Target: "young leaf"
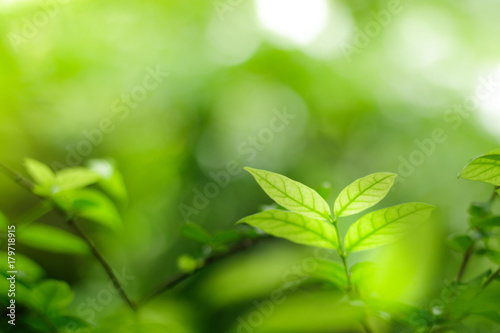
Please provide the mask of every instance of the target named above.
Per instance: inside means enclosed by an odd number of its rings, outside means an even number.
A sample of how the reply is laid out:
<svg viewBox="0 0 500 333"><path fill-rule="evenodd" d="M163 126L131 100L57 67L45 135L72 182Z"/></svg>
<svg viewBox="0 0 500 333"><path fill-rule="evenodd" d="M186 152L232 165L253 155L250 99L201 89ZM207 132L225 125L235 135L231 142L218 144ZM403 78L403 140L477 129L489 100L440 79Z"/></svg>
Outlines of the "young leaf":
<svg viewBox="0 0 500 333"><path fill-rule="evenodd" d="M470 236L466 235L457 235L448 240L448 243L451 248L456 251L461 253L465 253L473 244L473 241Z"/></svg>
<svg viewBox="0 0 500 333"><path fill-rule="evenodd" d="M63 281L49 280L45 280L39 284L33 289L32 296L32 302L35 306L49 317L56 316L65 310L68 305L72 302L74 295L67 283Z"/></svg>
<svg viewBox="0 0 500 333"><path fill-rule="evenodd" d="M113 197L121 201L126 201L128 197L127 191L121 174L114 164L104 159L93 159L88 162L89 169L90 169L99 175L100 179L97 184L100 186Z"/></svg>
<svg viewBox="0 0 500 333"><path fill-rule="evenodd" d="M302 214L310 217L330 220L330 208L323 198L314 190L302 184L279 174L263 170L255 169L246 167L245 170L251 173L264 191L278 204L294 212Z"/></svg>
<svg viewBox="0 0 500 333"><path fill-rule="evenodd" d="M355 181L344 189L337 198L334 205L334 210L336 218L343 216L353 215L373 206L383 199L387 194L391 188L397 175L392 173L375 173L362 178Z"/></svg>
<svg viewBox="0 0 500 333"><path fill-rule="evenodd" d="M345 243L346 251L350 252L369 249L394 242L401 235L418 223L425 221L436 207L421 203L408 203L372 212L364 216L354 223L349 229L345 238Z"/></svg>
<svg viewBox="0 0 500 333"><path fill-rule="evenodd" d="M213 238L208 231L207 231L203 228L197 224L193 223L186 223L186 224L182 226L181 233L182 231L183 236L189 239L203 244L207 244L211 242Z"/></svg>
<svg viewBox="0 0 500 333"><path fill-rule="evenodd" d="M91 189L81 189L79 190L71 190L58 193L54 198L57 204L66 211L102 224L112 229L115 229L121 226L121 218L115 206L109 198L98 191Z"/></svg>
<svg viewBox="0 0 500 333"><path fill-rule="evenodd" d="M38 263L18 252L15 255L15 266L17 273L16 279L21 282L26 284L30 284L35 282L39 280L44 274L43 270ZM8 275L6 272L11 270L8 266L8 252L0 251L0 264L1 274L6 274L8 278Z"/></svg>
<svg viewBox="0 0 500 333"><path fill-rule="evenodd" d="M311 278L330 283L338 286L341 290L345 289L347 284L346 281L345 269L342 265L336 262L322 259L317 259L317 268L313 270L310 276Z"/></svg>
<svg viewBox="0 0 500 333"><path fill-rule="evenodd" d="M465 167L460 174L460 177L466 179L476 181L480 181L486 183L492 184L496 186L500 186L500 149L499 149L476 158Z"/></svg>
<svg viewBox="0 0 500 333"><path fill-rule="evenodd" d="M296 243L319 247L337 249L338 247L337 234L334 227L329 223L323 220L315 219L296 213L278 210L269 210L253 215L244 218L236 223L245 223L261 229L267 233L277 237L284 238Z"/></svg>
<svg viewBox="0 0 500 333"><path fill-rule="evenodd" d="M483 219L473 220L471 221L471 225L472 227L488 229L489 228L500 227L500 216L494 216L489 218Z"/></svg>
<svg viewBox="0 0 500 333"><path fill-rule="evenodd" d="M60 171L56 174L56 185L58 190L61 191L75 189L79 189L97 182L99 180L99 176L94 172L88 169L81 167L70 168L64 169Z"/></svg>
<svg viewBox="0 0 500 333"><path fill-rule="evenodd" d="M34 224L20 230L17 239L19 242L33 248L59 253L85 255L89 253L88 245L79 237L64 230L50 226L41 224Z"/></svg>
<svg viewBox="0 0 500 333"><path fill-rule="evenodd" d="M51 193L51 187L55 182L56 176L48 166L36 160L27 158L25 161L25 166L28 173L35 182L35 187L33 188L33 192L38 195L43 196L49 196Z"/></svg>

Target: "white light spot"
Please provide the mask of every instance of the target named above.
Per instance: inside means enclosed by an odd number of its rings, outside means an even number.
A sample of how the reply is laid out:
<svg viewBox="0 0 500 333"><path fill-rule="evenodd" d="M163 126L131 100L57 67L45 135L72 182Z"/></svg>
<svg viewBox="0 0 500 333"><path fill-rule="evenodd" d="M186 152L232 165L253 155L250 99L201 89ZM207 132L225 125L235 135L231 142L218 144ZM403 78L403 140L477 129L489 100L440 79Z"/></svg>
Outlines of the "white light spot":
<svg viewBox="0 0 500 333"><path fill-rule="evenodd" d="M481 77L476 90L476 96L479 101L479 112L480 120L485 128L498 139L500 139L500 65L487 75Z"/></svg>
<svg viewBox="0 0 500 333"><path fill-rule="evenodd" d="M284 37L299 45L306 45L313 41L320 34L327 24L328 18L328 6L325 0L257 0L257 11L258 17L263 27L279 36Z"/></svg>

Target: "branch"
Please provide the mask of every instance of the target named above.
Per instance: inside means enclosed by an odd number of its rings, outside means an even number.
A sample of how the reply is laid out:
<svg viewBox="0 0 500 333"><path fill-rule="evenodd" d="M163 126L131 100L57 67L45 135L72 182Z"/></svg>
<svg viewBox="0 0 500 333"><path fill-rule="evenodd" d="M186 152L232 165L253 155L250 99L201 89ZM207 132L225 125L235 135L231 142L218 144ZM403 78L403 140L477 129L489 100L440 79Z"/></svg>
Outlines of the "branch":
<svg viewBox="0 0 500 333"><path fill-rule="evenodd" d="M260 237L262 238L252 239L254 240L246 239L235 245L231 249L226 252L219 254L213 255L207 258L202 266L193 271L188 273L184 272L179 273L169 278L165 281L158 287L155 289L139 303L140 305L144 304L148 302L155 297L164 292L175 287L182 282L201 271L222 259L229 257L235 254L243 251L251 247L261 240L266 237Z"/></svg>
<svg viewBox="0 0 500 333"><path fill-rule="evenodd" d="M79 235L89 246L93 254L104 269L111 280L114 286L120 294L123 299L130 307L134 311L136 311L136 306L129 298L118 280L111 267L97 249L91 240L78 225L74 218L69 218L68 222L76 231ZM31 181L1 162L0 163L1 169L10 177L33 194L32 191L35 185ZM67 219L67 212L56 205L55 207L58 213ZM35 194L38 198L45 199L44 198Z"/></svg>
<svg viewBox="0 0 500 333"><path fill-rule="evenodd" d="M457 275L457 282L460 282L466 269L471 257L474 252L474 244L472 244L467 250L464 255L459 271ZM500 187L499 186L495 186L495 187L492 194L486 203L487 204L490 209L492 205L497 197L497 191Z"/></svg>

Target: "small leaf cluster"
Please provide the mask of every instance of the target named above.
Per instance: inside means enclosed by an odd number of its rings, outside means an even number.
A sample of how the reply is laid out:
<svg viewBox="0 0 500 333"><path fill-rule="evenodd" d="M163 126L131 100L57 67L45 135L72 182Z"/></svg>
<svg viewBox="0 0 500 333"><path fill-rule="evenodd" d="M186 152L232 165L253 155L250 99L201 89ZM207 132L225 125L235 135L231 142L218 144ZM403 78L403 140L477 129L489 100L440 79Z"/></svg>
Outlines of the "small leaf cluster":
<svg viewBox="0 0 500 333"><path fill-rule="evenodd" d="M121 174L110 161L100 159L90 160L87 167L70 167L54 173L47 165L32 159L26 159L25 164L27 172L34 182L32 192L44 200L24 216L18 225L19 229L18 242L30 247L58 253L86 255L91 252L85 241L64 229L44 224L31 224L54 209L64 212L68 218L80 218L98 223L112 230L117 230L122 224L120 215L114 201L124 203L127 199L127 194Z"/></svg>
<svg viewBox="0 0 500 333"><path fill-rule="evenodd" d="M434 207L423 203L408 203L379 210L366 214L355 222L349 229L343 243L338 233L337 224L339 218L359 213L375 205L387 195L394 182L396 175L391 173L375 173L357 180L341 191L334 204L334 214L332 214L329 205L316 191L298 182L276 173L257 169L245 168L251 173L262 188L275 202L287 210L271 209L242 219L236 223L246 223L262 230L274 236L284 238L296 243L318 247L336 249L343 255L356 251L367 250L393 242L429 217Z"/></svg>

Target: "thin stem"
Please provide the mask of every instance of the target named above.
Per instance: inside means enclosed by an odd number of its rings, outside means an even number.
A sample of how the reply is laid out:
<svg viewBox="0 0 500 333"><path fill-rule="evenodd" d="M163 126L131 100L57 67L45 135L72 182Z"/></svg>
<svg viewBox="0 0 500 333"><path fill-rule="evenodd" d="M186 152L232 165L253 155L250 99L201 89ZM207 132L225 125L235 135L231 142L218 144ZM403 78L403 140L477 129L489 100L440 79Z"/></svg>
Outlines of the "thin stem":
<svg viewBox="0 0 500 333"><path fill-rule="evenodd" d="M348 292L351 290L352 286L351 282L351 278L349 268L347 262L347 255L345 252L344 246L339 233L337 222L337 218L329 220L333 225L336 231L337 239L338 245L339 243L338 253L341 260L343 264L345 272L347 285L346 290Z"/></svg>
<svg viewBox="0 0 500 333"><path fill-rule="evenodd" d="M457 275L457 282L460 282L464 274L469 261L474 251L474 245L471 245L467 250L465 254L461 263L459 271Z"/></svg>
<svg viewBox="0 0 500 333"><path fill-rule="evenodd" d="M108 276L111 280L114 286L118 291L123 299L129 306L133 311L136 311L136 306L129 298L118 280L111 267L94 245L93 241L89 238L77 223L74 218L69 218L68 222L76 231L82 239L84 239L91 249L92 253L99 262L106 272Z"/></svg>
<svg viewBox="0 0 500 333"><path fill-rule="evenodd" d="M214 255L206 259L203 265L199 267L192 272L182 272L170 277L154 290L140 302L140 305L144 304L148 302L155 297L164 292L175 287L187 279L201 271L220 260L233 255L249 248L256 244L256 243L263 238L251 240L246 239L239 243L235 245L229 250L223 253Z"/></svg>
<svg viewBox="0 0 500 333"><path fill-rule="evenodd" d="M457 282L460 282L464 274L472 256L474 252L474 248L475 244L472 244L467 250L464 255L463 259L461 263L459 271L457 275ZM488 206L490 209L495 200L498 196L497 191L500 187L496 185L490 197L486 202Z"/></svg>
<svg viewBox="0 0 500 333"><path fill-rule="evenodd" d="M99 262L106 272L108 276L111 280L113 284L120 294L124 300L130 307L134 311L136 311L136 306L130 299L127 295L124 290L110 266L101 254L94 245L92 241L84 232L79 226L74 219L70 218L68 221L70 225L74 228L81 238L87 243L91 250L93 254ZM19 173L13 170L2 162L0 162L0 166L3 171L10 177L15 181L32 193L31 192L35 185L28 179L24 177ZM57 212L66 218L67 212L60 208L61 207L55 206ZM37 195L40 199L46 199L44 198Z"/></svg>
<svg viewBox="0 0 500 333"><path fill-rule="evenodd" d="M22 186L30 191L35 187L34 183L9 167L2 162L0 162L0 166L6 175L7 175Z"/></svg>

